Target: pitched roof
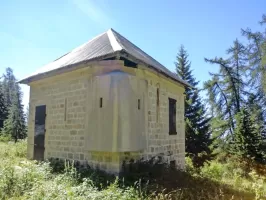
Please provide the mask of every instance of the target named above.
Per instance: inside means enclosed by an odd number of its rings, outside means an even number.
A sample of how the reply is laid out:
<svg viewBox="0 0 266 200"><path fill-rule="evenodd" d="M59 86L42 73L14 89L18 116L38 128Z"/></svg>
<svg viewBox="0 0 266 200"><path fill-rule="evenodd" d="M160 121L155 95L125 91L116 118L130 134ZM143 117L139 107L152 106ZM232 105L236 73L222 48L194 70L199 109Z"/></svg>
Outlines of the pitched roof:
<svg viewBox="0 0 266 200"><path fill-rule="evenodd" d="M18 82L21 83L28 83L31 79L40 75L45 74L52 71L64 68L85 62L91 61L100 60L107 56L117 55L117 53L125 53L129 55L135 59L142 62L150 67L184 85L189 86L187 82L181 79L153 58L139 48L117 32L110 28L109 30L101 34L90 40L86 43L74 49L68 53L48 64L38 70L34 73L23 79Z"/></svg>

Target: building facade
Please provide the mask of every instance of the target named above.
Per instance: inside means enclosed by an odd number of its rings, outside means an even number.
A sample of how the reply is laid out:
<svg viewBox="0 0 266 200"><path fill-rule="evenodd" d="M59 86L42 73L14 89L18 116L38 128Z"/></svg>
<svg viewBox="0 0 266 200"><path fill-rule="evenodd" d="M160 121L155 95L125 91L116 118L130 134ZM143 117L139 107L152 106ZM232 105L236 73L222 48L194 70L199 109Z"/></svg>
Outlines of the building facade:
<svg viewBox="0 0 266 200"><path fill-rule="evenodd" d="M28 132L28 158L40 160L50 158L57 158L75 160L87 163L92 167L97 168L113 173L121 172L122 162L128 160L149 159L154 156L162 156L166 162L175 162L177 167L184 168L185 162L185 152L184 91L188 84L173 75L164 72L165 68L158 70L151 64L156 61L144 53L146 57L142 58L142 51L119 34L111 29L106 33L99 36L48 65L36 73L19 82L30 85L30 94ZM108 53L88 59L85 55L94 51L102 45L106 48L109 43L115 53ZM102 37L107 35L108 40L105 44ZM136 47L137 53L131 49ZM80 54L83 60L80 61Z"/></svg>

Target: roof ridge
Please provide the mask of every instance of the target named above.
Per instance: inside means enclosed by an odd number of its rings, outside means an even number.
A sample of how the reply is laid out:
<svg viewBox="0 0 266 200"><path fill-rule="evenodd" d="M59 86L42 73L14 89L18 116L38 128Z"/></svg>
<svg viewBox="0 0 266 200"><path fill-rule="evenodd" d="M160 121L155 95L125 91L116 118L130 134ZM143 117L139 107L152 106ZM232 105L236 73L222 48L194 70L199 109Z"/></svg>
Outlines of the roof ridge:
<svg viewBox="0 0 266 200"><path fill-rule="evenodd" d="M113 51L121 51L123 48L118 41L116 37L113 32L114 31L111 27L107 32L108 37L111 45L113 49Z"/></svg>
<svg viewBox="0 0 266 200"><path fill-rule="evenodd" d="M154 61L161 66L167 70L172 73L170 70L157 60L151 56L135 44L133 43L128 39L124 36L119 33L113 29L111 27L110 31L111 29L113 34L114 31L115 35L117 35L128 42L137 49L139 50L139 52L142 56L146 56L150 58L150 59ZM123 50L123 47L122 48Z"/></svg>

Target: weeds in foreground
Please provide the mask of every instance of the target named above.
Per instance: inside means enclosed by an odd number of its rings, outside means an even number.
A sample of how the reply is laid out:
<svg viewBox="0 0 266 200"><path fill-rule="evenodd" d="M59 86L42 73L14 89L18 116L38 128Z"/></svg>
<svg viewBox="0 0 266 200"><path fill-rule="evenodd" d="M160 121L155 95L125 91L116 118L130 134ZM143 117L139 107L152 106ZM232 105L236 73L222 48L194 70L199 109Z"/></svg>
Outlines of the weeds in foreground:
<svg viewBox="0 0 266 200"><path fill-rule="evenodd" d="M33 161L29 161L25 158L26 154L26 145L25 141L21 141L16 144L11 142L7 143L0 143L0 199L95 199L156 199L160 200L169 199L184 199L188 200L201 199L266 199L266 181L264 176L258 175L255 171L245 172L239 165L239 163L213 161L205 165L200 169L195 169L187 160L187 172L175 170L168 167L163 163L151 161L125 164L125 169L119 178L101 171L88 168L84 169L75 167L73 162L62 162L56 159L49 162L44 162L38 163Z"/></svg>

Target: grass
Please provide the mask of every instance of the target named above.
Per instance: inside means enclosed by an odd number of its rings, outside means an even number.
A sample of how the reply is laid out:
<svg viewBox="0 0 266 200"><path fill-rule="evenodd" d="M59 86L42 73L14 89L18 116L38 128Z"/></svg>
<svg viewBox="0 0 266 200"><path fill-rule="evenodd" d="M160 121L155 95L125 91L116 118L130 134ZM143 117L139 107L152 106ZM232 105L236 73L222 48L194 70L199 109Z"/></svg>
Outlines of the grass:
<svg viewBox="0 0 266 200"><path fill-rule="evenodd" d="M100 171L89 169L79 171L70 163L61 163L56 161L39 163L35 161L30 161L26 159L26 141L21 141L16 144L12 142L0 142L0 199L86 199L169 199L252 199L266 199L266 179L264 175L259 175L254 171L243 170L243 167L239 163L232 160L219 161L217 160L211 162L200 169L193 168L189 159L187 161L187 172L178 171L167 167L163 164L153 164L152 169L149 163L128 164L125 172L118 178Z"/></svg>

